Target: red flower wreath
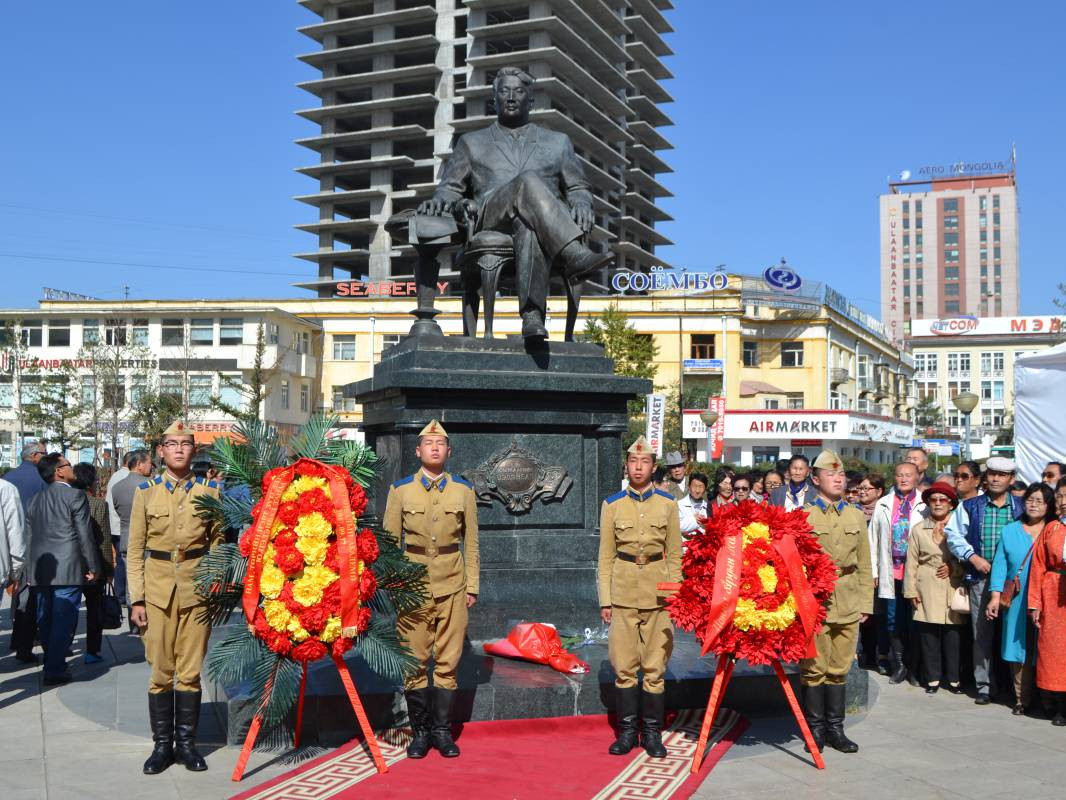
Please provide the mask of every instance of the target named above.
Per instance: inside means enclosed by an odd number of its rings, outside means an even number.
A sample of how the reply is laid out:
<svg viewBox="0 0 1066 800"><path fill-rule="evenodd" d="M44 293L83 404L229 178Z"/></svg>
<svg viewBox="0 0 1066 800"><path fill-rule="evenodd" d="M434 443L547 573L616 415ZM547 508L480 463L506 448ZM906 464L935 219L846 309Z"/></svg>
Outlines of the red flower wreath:
<svg viewBox="0 0 1066 800"><path fill-rule="evenodd" d="M682 562L684 578L679 591L668 601L672 619L681 629L695 631L705 647L719 655L730 654L754 664L769 664L776 660L795 663L807 655L808 633L818 632L826 617L825 604L833 592L836 579L836 565L821 547L802 510L787 512L780 508L744 501L740 505L716 507L714 516L703 524L703 531L690 538ZM707 648L708 624L712 617L712 599L718 600L729 591L723 587L730 581L720 581L719 595L715 596L715 575L721 549L736 541L735 535L743 542L733 598L724 606L727 612L735 601L735 609ZM801 568L810 591L801 587L798 597L790 574L795 577Z"/></svg>

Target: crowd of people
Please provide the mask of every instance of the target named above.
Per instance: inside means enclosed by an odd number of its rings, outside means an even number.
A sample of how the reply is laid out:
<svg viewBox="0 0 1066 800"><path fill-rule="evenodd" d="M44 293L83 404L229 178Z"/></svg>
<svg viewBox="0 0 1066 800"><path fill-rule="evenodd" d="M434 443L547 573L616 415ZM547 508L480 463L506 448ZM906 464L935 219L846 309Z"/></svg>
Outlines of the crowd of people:
<svg viewBox="0 0 1066 800"><path fill-rule="evenodd" d="M863 622L857 656L863 666L889 676L890 683L923 686L931 696L941 689L960 694L970 684L978 706L1002 699L1018 715L1043 710L1055 726L1066 726L1066 464L1055 461L1047 464L1040 482L1025 484L1017 479L1015 462L1005 457L990 457L984 465L965 459L950 473L930 474L927 453L915 447L893 468L891 486L879 472L848 472L846 501L861 510L866 520L876 598L873 615ZM689 538L722 506L750 499L793 510L804 508L816 498L807 457L798 454L771 471L737 471L723 465L713 472L686 472L681 454L671 452L653 477L656 486L677 498L682 535Z"/></svg>

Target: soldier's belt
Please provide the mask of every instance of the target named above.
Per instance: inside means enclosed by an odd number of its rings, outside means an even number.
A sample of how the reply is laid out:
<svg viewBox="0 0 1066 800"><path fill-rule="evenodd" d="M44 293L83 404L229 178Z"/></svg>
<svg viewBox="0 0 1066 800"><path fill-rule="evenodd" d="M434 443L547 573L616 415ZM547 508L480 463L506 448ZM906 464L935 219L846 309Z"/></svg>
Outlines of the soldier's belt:
<svg viewBox="0 0 1066 800"><path fill-rule="evenodd" d="M459 552L459 545L456 543L447 545L439 546L422 547L411 545L406 545L406 551L418 555L433 557L440 554L447 554Z"/></svg>
<svg viewBox="0 0 1066 800"><path fill-rule="evenodd" d="M664 556L663 552L652 554L643 554L633 555L621 552L616 553L618 559L642 566L654 562L662 560Z"/></svg>
<svg viewBox="0 0 1066 800"><path fill-rule="evenodd" d="M839 575L841 576L851 574L857 571L858 567L855 565L851 565L839 568Z"/></svg>
<svg viewBox="0 0 1066 800"><path fill-rule="evenodd" d="M202 557L206 552L206 548L201 547L187 550L162 551L158 550L146 550L146 555L151 558L179 563L187 560Z"/></svg>

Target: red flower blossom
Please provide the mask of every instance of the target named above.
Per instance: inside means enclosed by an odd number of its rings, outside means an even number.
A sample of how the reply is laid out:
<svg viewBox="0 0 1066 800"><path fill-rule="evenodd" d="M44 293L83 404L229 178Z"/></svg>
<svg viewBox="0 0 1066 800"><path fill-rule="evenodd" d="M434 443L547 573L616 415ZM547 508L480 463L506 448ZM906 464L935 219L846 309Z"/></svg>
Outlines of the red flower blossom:
<svg viewBox="0 0 1066 800"><path fill-rule="evenodd" d="M353 641L351 638L343 637L339 637L332 643L332 657L341 657L352 647Z"/></svg>
<svg viewBox="0 0 1066 800"><path fill-rule="evenodd" d="M278 467L268 471L263 477L262 482L262 487L264 494L273 480L283 473L287 471L289 467Z"/></svg>
<svg viewBox="0 0 1066 800"><path fill-rule="evenodd" d="M290 613L297 614L305 608L294 598L293 593L292 583L287 581L284 585L279 595L278 600L284 603L287 609Z"/></svg>
<svg viewBox="0 0 1066 800"><path fill-rule="evenodd" d="M246 558L250 557L252 546L254 539L254 527L247 529L240 537L239 542L239 548L241 555Z"/></svg>
<svg viewBox="0 0 1066 800"><path fill-rule="evenodd" d="M338 542L332 541L329 546L323 564L326 568L336 573L340 573L339 552Z"/></svg>
<svg viewBox="0 0 1066 800"><path fill-rule="evenodd" d="M274 539L274 543L275 549L280 548L290 548L295 547L297 539L295 532L291 529L285 528L278 532Z"/></svg>
<svg viewBox="0 0 1066 800"><path fill-rule="evenodd" d="M364 529L358 533L357 541L358 553L361 560L369 564L375 561L379 555L379 547L376 536L368 529Z"/></svg>
<svg viewBox="0 0 1066 800"><path fill-rule="evenodd" d="M317 638L309 638L292 649L290 655L294 660L301 661L314 661L326 655L327 651L326 645Z"/></svg>
<svg viewBox="0 0 1066 800"><path fill-rule="evenodd" d="M304 557L295 547L278 547L275 543L275 561L278 567L288 576L294 575L302 570L305 564Z"/></svg>
<svg viewBox="0 0 1066 800"><path fill-rule="evenodd" d="M328 514L332 516L333 507L332 503L321 489L315 488L300 495L295 504L299 508L299 515L310 514L316 511L324 515Z"/></svg>
<svg viewBox="0 0 1066 800"><path fill-rule="evenodd" d="M302 609L298 614L301 624L309 633L315 634L320 633L325 626L330 614L320 603L313 606Z"/></svg>
<svg viewBox="0 0 1066 800"><path fill-rule="evenodd" d="M324 589L321 604L331 614L339 614L341 604L340 585L340 581L334 581Z"/></svg>
<svg viewBox="0 0 1066 800"><path fill-rule="evenodd" d="M366 606L361 606L357 612L357 621L356 626L359 632L363 632L367 630L370 624L371 618L371 609Z"/></svg>
<svg viewBox="0 0 1066 800"><path fill-rule="evenodd" d="M366 508L367 504L367 500L365 492L362 486L353 482L349 492L349 498L352 515L357 518L360 517Z"/></svg>
<svg viewBox="0 0 1066 800"><path fill-rule="evenodd" d="M292 649L293 642L287 633L274 631L272 628L264 638L265 643L270 650L283 656L288 655Z"/></svg>
<svg viewBox="0 0 1066 800"><path fill-rule="evenodd" d="M300 511L296 502L282 502L279 506L276 518L283 522L286 526L293 527L299 522Z"/></svg>
<svg viewBox="0 0 1066 800"><path fill-rule="evenodd" d="M375 592L377 588L377 582L374 573L367 567L360 576L360 597L364 602L368 602Z"/></svg>
<svg viewBox="0 0 1066 800"><path fill-rule="evenodd" d="M739 589L739 596L743 598L752 599L757 598L762 591L761 582L756 575L751 577L743 577Z"/></svg>

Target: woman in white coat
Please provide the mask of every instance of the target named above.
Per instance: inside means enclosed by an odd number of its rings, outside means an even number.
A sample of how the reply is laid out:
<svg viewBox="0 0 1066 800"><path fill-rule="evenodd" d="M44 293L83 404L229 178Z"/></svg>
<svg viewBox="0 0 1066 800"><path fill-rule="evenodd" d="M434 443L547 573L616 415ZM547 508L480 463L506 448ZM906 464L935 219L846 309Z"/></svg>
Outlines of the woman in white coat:
<svg viewBox="0 0 1066 800"><path fill-rule="evenodd" d="M912 604L904 599L902 594L907 548L911 530L926 517L926 507L917 491L918 473L916 467L907 461L895 466L893 489L878 501L871 517L868 530L875 569L875 579L877 587L878 611L886 626L891 649L892 675L890 682L899 683L906 679L917 687L919 655L916 636L912 636Z"/></svg>

